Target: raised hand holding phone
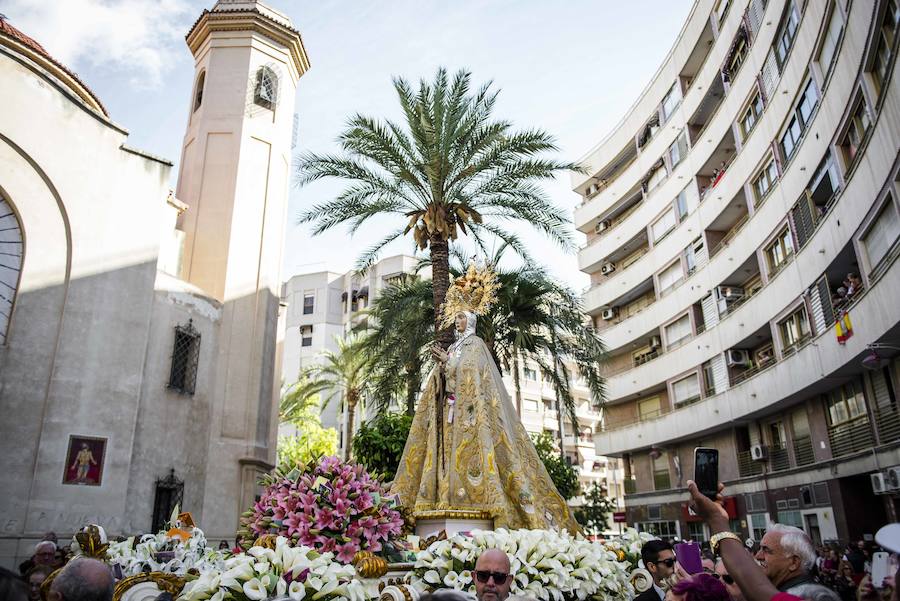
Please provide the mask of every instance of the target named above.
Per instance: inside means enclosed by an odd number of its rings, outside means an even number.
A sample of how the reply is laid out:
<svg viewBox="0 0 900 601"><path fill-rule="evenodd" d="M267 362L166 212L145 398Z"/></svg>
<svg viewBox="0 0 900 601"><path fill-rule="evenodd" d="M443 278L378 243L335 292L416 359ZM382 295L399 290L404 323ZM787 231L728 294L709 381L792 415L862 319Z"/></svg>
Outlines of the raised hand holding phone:
<svg viewBox="0 0 900 601"><path fill-rule="evenodd" d="M709 499L716 500L718 493L718 449L697 447L694 452L694 481L701 493Z"/></svg>

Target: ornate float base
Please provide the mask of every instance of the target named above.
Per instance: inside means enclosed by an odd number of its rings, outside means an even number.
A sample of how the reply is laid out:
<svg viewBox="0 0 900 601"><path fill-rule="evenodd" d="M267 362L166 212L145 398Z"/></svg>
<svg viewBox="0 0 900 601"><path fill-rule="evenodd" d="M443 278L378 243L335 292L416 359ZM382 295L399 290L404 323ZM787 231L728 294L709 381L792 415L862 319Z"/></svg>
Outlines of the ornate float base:
<svg viewBox="0 0 900 601"><path fill-rule="evenodd" d="M416 534L422 538L426 538L436 535L443 530L448 537L460 532L466 532L474 530L494 530L493 518L486 512L467 510L437 510L435 511L416 513Z"/></svg>

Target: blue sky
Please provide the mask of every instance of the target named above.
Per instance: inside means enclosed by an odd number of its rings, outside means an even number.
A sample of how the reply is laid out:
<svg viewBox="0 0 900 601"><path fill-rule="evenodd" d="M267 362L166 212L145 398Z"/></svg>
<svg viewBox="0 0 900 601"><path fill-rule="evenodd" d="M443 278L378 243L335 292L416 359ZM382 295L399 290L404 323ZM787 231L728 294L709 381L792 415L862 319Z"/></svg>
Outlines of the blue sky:
<svg viewBox="0 0 900 601"><path fill-rule="evenodd" d="M300 80L296 106L300 124L298 150L336 151L335 139L349 116L357 112L393 118L399 117L390 77L431 78L438 67L471 69L475 83L491 80L502 90L495 113L521 127L540 127L555 135L563 157L574 161L596 144L621 118L642 91L673 44L691 8L692 0L570 0L556 3L545 0L368 1L356 0L271 0L267 3L289 15L301 33L313 68ZM211 7L214 0L0 0L0 13L78 73L101 98L114 120L130 130L129 144L177 162L185 126L193 74L193 61L183 37L203 8ZM339 182L322 182L291 191L283 272L286 279L296 273L325 270L340 271L351 269L359 252L384 235L396 222L376 221L350 239L342 228L315 238L294 222L302 207L327 199L342 188ZM567 254L526 226L515 226L534 252L558 278L579 290L589 283L587 276L578 272L575 254ZM566 174L544 186L553 201L570 213L579 199L570 189ZM397 242L384 253L412 252L412 241Z"/></svg>

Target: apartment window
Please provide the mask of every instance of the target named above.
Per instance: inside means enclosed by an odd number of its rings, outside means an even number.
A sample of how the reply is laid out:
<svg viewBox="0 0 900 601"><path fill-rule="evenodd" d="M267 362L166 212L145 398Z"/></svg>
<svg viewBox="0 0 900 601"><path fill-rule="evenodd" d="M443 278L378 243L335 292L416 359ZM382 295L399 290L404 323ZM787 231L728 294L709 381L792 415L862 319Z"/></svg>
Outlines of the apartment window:
<svg viewBox="0 0 900 601"><path fill-rule="evenodd" d="M661 405L659 396L656 396L638 401L638 416L641 421L648 419L659 417L661 413Z"/></svg>
<svg viewBox="0 0 900 601"><path fill-rule="evenodd" d="M705 263L707 259L704 253L704 242L702 237L698 237L684 251L685 262L687 270L687 274L690 275L694 273L698 267L700 267Z"/></svg>
<svg viewBox="0 0 900 601"><path fill-rule="evenodd" d="M687 314L677 320L665 326L666 343L668 348L673 348L691 337L692 331L690 316Z"/></svg>
<svg viewBox="0 0 900 601"><path fill-rule="evenodd" d="M175 335L172 354L168 387L189 395L193 395L195 390L199 358L199 348L201 336L189 319L188 324L175 326Z"/></svg>
<svg viewBox="0 0 900 601"><path fill-rule="evenodd" d="M852 381L830 392L827 401L827 406L830 425L838 425L862 416L866 415L866 406L864 396L862 390L856 382Z"/></svg>
<svg viewBox="0 0 900 601"><path fill-rule="evenodd" d="M780 27L775 39L775 52L779 67L783 69L793 43L799 23L799 16L792 2L787 8L787 12Z"/></svg>
<svg viewBox="0 0 900 601"><path fill-rule="evenodd" d="M739 125L742 139L746 140L758 121L764 109L761 95L757 91L751 100L745 108L739 118Z"/></svg>
<svg viewBox="0 0 900 601"><path fill-rule="evenodd" d="M751 538L756 541L761 541L767 530L767 516L764 512L759 514L748 514L748 522L749 522Z"/></svg>
<svg viewBox="0 0 900 601"><path fill-rule="evenodd" d="M779 322L778 326L781 337L782 347L785 351L792 349L804 340L809 337L810 333L809 323L807 313L805 306L801 306L798 310L794 312L785 319Z"/></svg>
<svg viewBox="0 0 900 601"><path fill-rule="evenodd" d="M728 82L733 80L743 63L748 53L748 35L745 28L741 27L738 32L735 39L726 61L726 66L723 70L723 79Z"/></svg>
<svg viewBox="0 0 900 601"><path fill-rule="evenodd" d="M752 186L757 203L757 207L765 199L777 180L778 176L777 171L777 167L774 159L770 158L766 165L757 175L752 182Z"/></svg>
<svg viewBox="0 0 900 601"><path fill-rule="evenodd" d="M786 161L793 157L800 140L810 121L818 101L818 93L811 79L804 90L783 134L780 139L780 143L783 155Z"/></svg>
<svg viewBox="0 0 900 601"><path fill-rule="evenodd" d="M254 103L269 109L273 109L277 103L278 95L278 77L272 68L266 66L262 66L257 70L254 92Z"/></svg>
<svg viewBox="0 0 900 601"><path fill-rule="evenodd" d="M312 345L313 325L300 326L301 342L301 347L311 347Z"/></svg>
<svg viewBox="0 0 900 601"><path fill-rule="evenodd" d="M314 310L314 294L309 293L304 295L303 302L303 314L306 315L313 314Z"/></svg>
<svg viewBox="0 0 900 601"><path fill-rule="evenodd" d="M673 521L655 521L651 522L636 523L637 529L641 532L645 532L655 537L663 539L673 539L679 537L677 522Z"/></svg>
<svg viewBox="0 0 900 601"><path fill-rule="evenodd" d="M675 208L670 208L659 218L652 224L651 229L654 243L659 241L676 226Z"/></svg>
<svg viewBox="0 0 900 601"><path fill-rule="evenodd" d="M844 24L843 14L834 2L829 18L827 27L822 45L819 51L818 58L819 65L823 76L823 81L827 80L831 72L843 30Z"/></svg>
<svg viewBox="0 0 900 601"><path fill-rule="evenodd" d="M785 227L765 249L765 253L770 275L777 273L786 263L788 259L793 253L794 249L789 228Z"/></svg>
<svg viewBox="0 0 900 601"><path fill-rule="evenodd" d="M867 256L870 269L875 269L887 255L900 237L900 217L892 197L888 194L887 199L875 220L861 239Z"/></svg>
<svg viewBox="0 0 900 601"><path fill-rule="evenodd" d="M525 366L523 372L524 370L524 376L526 380L531 381L537 381L537 374L535 370L531 367Z"/></svg>
<svg viewBox="0 0 900 601"><path fill-rule="evenodd" d="M694 373L686 377L672 383L671 387L674 404L676 405L688 403L699 399L701 395L700 392L700 386L698 374Z"/></svg>
<svg viewBox="0 0 900 601"><path fill-rule="evenodd" d="M777 519L778 523L796 527L803 529L804 527L802 516L800 511L795 510L791 511L777 511Z"/></svg>
<svg viewBox="0 0 900 601"><path fill-rule="evenodd" d="M688 522L688 539L694 542L702 542L708 540L703 522Z"/></svg>
<svg viewBox="0 0 900 601"><path fill-rule="evenodd" d="M674 204L679 222L683 220L693 209L693 206L689 203L687 195L687 187L679 193L674 202Z"/></svg>
<svg viewBox="0 0 900 601"><path fill-rule="evenodd" d="M534 412L538 412L538 404L537 400L531 399L525 399L523 402L523 406L526 411Z"/></svg>
<svg viewBox="0 0 900 601"><path fill-rule="evenodd" d="M714 7L713 12L716 16L717 23L721 23L724 19L730 4L730 0L717 0Z"/></svg>
<svg viewBox="0 0 900 601"><path fill-rule="evenodd" d="M660 160L658 164L651 171L644 183L644 191L647 193L654 189L666 179L667 175L667 171L663 161Z"/></svg>
<svg viewBox="0 0 900 601"><path fill-rule="evenodd" d="M668 454L666 451L658 451L655 456L651 453L651 465L653 473L654 483L654 490L666 490L671 488Z"/></svg>
<svg viewBox="0 0 900 601"><path fill-rule="evenodd" d="M861 94L854 107L853 112L847 125L844 134L839 138L838 145L842 152L848 172L854 164L858 154L858 151L870 128L871 122L865 102Z"/></svg>
<svg viewBox="0 0 900 601"><path fill-rule="evenodd" d="M686 156L688 152L688 147L686 134L682 132L674 143L668 148L668 154L671 168L674 169Z"/></svg>
<svg viewBox="0 0 900 601"><path fill-rule="evenodd" d="M662 117L662 121L664 122L668 120L679 105L682 99L681 90L678 81L676 81L664 98L661 105Z"/></svg>
<svg viewBox="0 0 900 601"><path fill-rule="evenodd" d="M900 3L896 0L888 0L884 15L880 26L876 34L874 57L872 62L871 73L879 96L885 86L888 77L897 25L900 20Z"/></svg>
<svg viewBox="0 0 900 601"><path fill-rule="evenodd" d="M680 260L676 260L675 262L664 270L658 275L659 293L661 294L674 286L683 279L683 271Z"/></svg>

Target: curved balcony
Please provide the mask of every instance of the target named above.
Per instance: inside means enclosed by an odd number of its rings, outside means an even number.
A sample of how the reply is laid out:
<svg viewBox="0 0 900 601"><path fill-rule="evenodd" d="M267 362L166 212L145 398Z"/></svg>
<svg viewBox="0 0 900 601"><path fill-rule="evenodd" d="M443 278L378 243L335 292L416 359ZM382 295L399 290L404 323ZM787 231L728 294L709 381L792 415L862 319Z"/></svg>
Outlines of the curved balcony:
<svg viewBox="0 0 900 601"><path fill-rule="evenodd" d="M867 150L853 174L866 173L864 177L851 177L807 243L794 254L792 260L768 281L760 291L712 327L675 349L639 366L607 378L607 397L613 401L637 394L698 366L712 357L736 345L749 334L766 325L777 312L802 294L827 268L830 262L848 245L865 216L869 204L861 205L857 198L873 202L889 171L896 147L896 135L891 126L897 116L882 114L875 124ZM829 136L807 136L784 176L775 197L768 200L750 221L751 227L744 227L727 250L720 253L673 292L654 303L654 311L646 311L629 319L633 332L638 319L659 324L658 314L674 317L717 285L740 263L741 257L753 253L784 218L791 199L799 197L810 175L810 170L802 170L803 165L816 164L829 146ZM819 110L810 127L819 131L835 131L842 110ZM846 104L847 95L839 93L824 99L838 105ZM620 348L626 344L604 333L608 348ZM897 101L898 90L892 90L886 106ZM633 335L627 330L615 332L622 337Z"/></svg>
<svg viewBox="0 0 900 601"><path fill-rule="evenodd" d="M630 216L613 230L585 247L578 255L579 269L589 272L649 224L687 186L694 180L694 176L710 159L722 139L731 134L732 126L756 82L756 75L761 68L769 49L770 38L762 34L773 35L772 28L765 28L752 48L743 68L732 83L731 89L706 127L702 136L690 150L687 156L660 186L651 192ZM746 177L735 177L740 174L748 177L769 147L768 143L774 133L766 140L759 140L765 137L758 134L751 136L746 147L737 152L727 174L719 185L699 200L710 207L695 211L703 214L703 227L708 226L744 185ZM644 269L632 277L631 281L640 282L653 274L654 268L673 258L702 231L682 224L652 249L643 262ZM768 105L753 133L760 130L777 130L792 105L788 102L772 102L782 110L772 110ZM610 303L624 291L616 287L611 297L591 290L598 299L585 297L585 306L590 311ZM638 261L616 274L619 278L630 270L639 269ZM681 130L671 132L670 145ZM792 73L799 85L801 73ZM812 51L812 40L807 40L808 52ZM709 203L710 198L718 199L719 203ZM802 49L794 48L794 54Z"/></svg>
<svg viewBox="0 0 900 601"><path fill-rule="evenodd" d="M896 309L896 300L900 294L900 260L896 259L872 287L867 289L851 309L854 325L854 335L843 346L837 342L833 330L829 329L810 340L803 348L723 392L682 408L661 414L657 417L595 434L597 454L614 456L635 450L705 435L727 426L748 421L768 412L833 388L840 379L844 366L857 365L867 351L866 346L883 338L895 339L900 332L900 322Z"/></svg>
<svg viewBox="0 0 900 601"><path fill-rule="evenodd" d="M602 190L574 210L574 221L576 228L584 231L588 224L609 208L640 181L652 166L674 141L686 122L685 115L691 115L703 100L705 93L719 73L720 67L730 47L731 42L742 22L744 4L731 8L721 27L720 33L700 70L685 93L680 105L627 168L615 174L615 179L608 182ZM632 143L679 75L681 67L676 71L671 64L672 56L679 48L677 41L675 47L648 87L660 86L659 97L652 107L644 107L644 112L635 113L640 107L634 106L610 136L596 148L579 161L588 165L590 176L574 175L572 180L573 188L581 187L618 156L627 143ZM754 41L751 53L758 47L763 47L758 65L761 66L771 42L772 28L765 28L760 33L761 44ZM783 1L771 1L766 11L781 10ZM601 160L596 155L608 148L618 150ZM670 83L660 84L662 74L672 70ZM620 142L626 130L631 134ZM693 8L696 13L699 3Z"/></svg>

